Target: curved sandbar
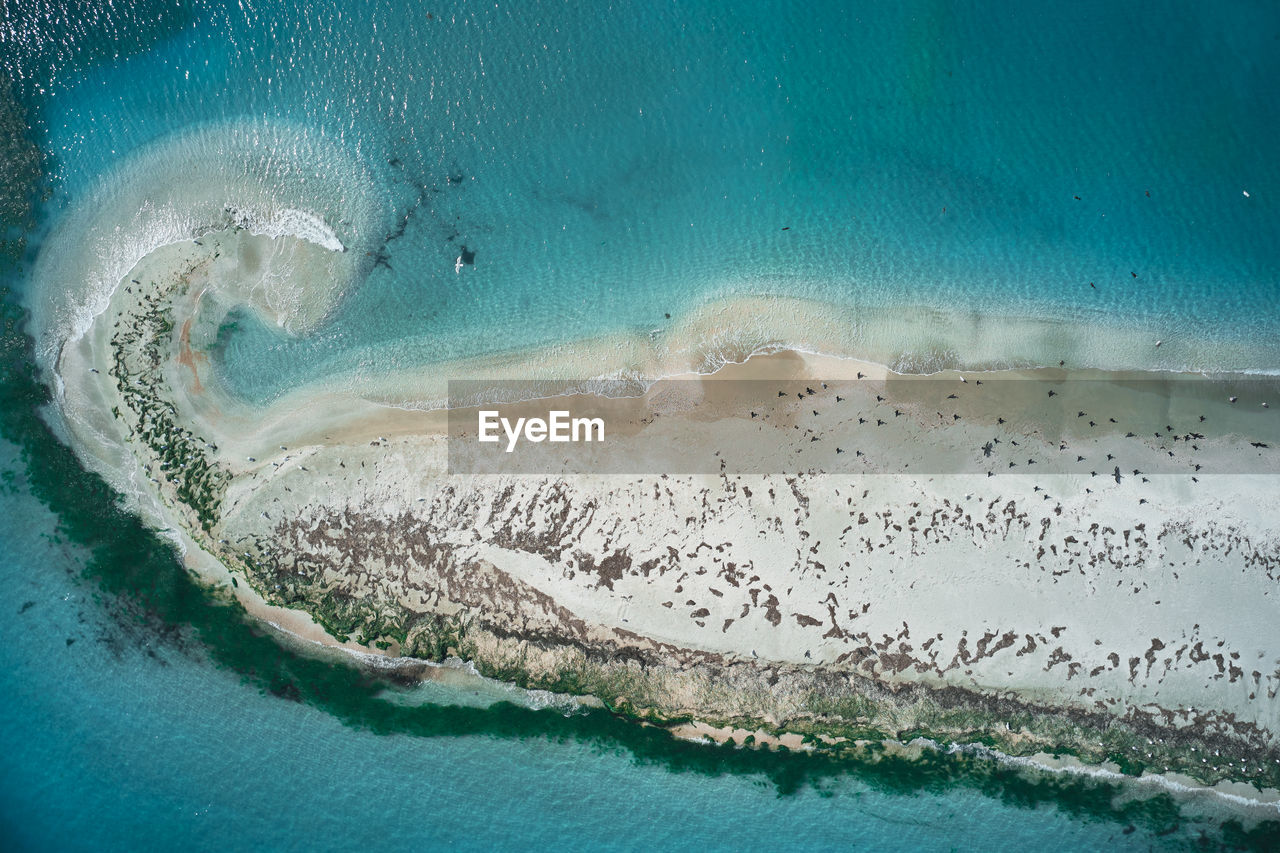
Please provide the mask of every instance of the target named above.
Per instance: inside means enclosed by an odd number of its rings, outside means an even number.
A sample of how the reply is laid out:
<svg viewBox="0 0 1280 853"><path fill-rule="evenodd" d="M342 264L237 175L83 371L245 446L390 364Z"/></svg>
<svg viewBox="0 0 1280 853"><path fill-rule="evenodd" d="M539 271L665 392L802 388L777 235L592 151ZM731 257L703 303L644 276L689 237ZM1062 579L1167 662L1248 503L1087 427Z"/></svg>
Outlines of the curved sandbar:
<svg viewBox="0 0 1280 853"><path fill-rule="evenodd" d="M783 475L593 476L448 476L441 376L576 376L585 362L604 373L653 375L699 365L693 341L734 337L734 323L751 316L755 349L769 346L768 316L777 317L776 341L794 343L799 309L762 314L748 302L720 304L683 321L683 339L584 342L577 347L432 369L430 377L304 387L263 411L240 403L221 386L212 349L225 308L244 297L245 258L324 264L325 249L295 238L255 236L232 229L154 251L128 274L88 332L61 351L62 405L77 446L90 463L137 496L142 511L185 543L194 566L209 554L237 580L236 593L273 622L284 612L307 613L333 641L392 656L467 658L484 673L535 688L590 695L637 716L831 744L880 736L987 742L1015 755L1067 749L1090 761L1275 787L1279 770L1280 635L1275 632L1280 492L1268 474L1195 478L1197 454L1245 468L1261 453L1231 428L1175 450L1182 473L1114 480L1086 469L1033 476L902 475L904 459L927 471L933 454L972 454L995 437L1042 465L1065 450L1136 470L1175 452L1149 428L1177 414L1165 400L1087 429L1047 404L1043 419L1001 425L993 372L956 384L955 416L878 401L871 383L838 406L823 392L784 404L715 391L719 379L749 377L809 381L890 376L883 367L785 350L725 366L704 381L712 418L628 424L623 441L648 435L730 457L763 444L796 452L795 473ZM859 429L864 473L822 474L834 451L824 437ZM1205 405L1205 421L1170 423L1170 437L1239 420L1224 398ZM749 415L767 402L779 418L767 424ZM320 637L298 616L286 627ZM1132 374L1107 377L1119 389Z"/></svg>

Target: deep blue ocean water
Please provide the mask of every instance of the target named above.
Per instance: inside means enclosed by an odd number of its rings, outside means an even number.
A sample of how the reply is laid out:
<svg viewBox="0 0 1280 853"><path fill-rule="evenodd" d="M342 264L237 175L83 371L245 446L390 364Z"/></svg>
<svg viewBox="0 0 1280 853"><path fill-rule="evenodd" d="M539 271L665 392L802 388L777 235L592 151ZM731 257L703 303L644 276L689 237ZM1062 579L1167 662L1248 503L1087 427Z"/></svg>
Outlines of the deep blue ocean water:
<svg viewBox="0 0 1280 853"><path fill-rule="evenodd" d="M1265 353L1280 332L1280 168L1274 155L1280 115L1280 12L1274 4L804 4L455 4L300 2L101 4L34 1L3 6L0 63L33 116L53 185L35 240L76 210L105 202L102 181L154 145L163 152L179 132L231 122L247 128L289 126L326 138L369 171L361 187L317 164L317 181L363 197L387 241L385 257L314 335L289 339L246 314L229 334L220 368L232 389L261 401L321 373L417 364L662 325L661 320L728 293L799 296L841 306L928 306L970 314L1037 315L1077 324L1104 321L1244 342ZM0 830L12 849L528 848L879 849L1141 849L1158 842L1145 831L1012 806L965 789L897 796L847 780L781 797L761 778L680 773L634 762L626 752L536 738L379 736L352 730L320 710L268 696L134 620L76 576L84 555L52 535L54 521L17 478L0 499ZM462 244L477 256L459 275L453 265ZM1 469L23 469L6 444Z"/></svg>

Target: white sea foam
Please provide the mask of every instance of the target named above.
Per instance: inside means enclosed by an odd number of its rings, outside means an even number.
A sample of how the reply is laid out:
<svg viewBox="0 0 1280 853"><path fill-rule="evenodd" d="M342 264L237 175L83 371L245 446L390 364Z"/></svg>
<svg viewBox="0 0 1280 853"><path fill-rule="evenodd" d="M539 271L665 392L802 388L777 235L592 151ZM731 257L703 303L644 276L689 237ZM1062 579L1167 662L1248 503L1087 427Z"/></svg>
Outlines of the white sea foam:
<svg viewBox="0 0 1280 853"><path fill-rule="evenodd" d="M283 327L316 312L306 303L330 301L360 273L362 252L346 252L352 248L369 248L387 212L385 197L369 172L339 145L318 134L287 123L245 121L210 125L166 137L140 149L104 178L62 218L45 243L34 270L31 303L39 357L46 366L54 365L62 346L83 336L110 300L113 291L140 260L160 247L195 239L210 232L234 226L267 237L293 237L348 256L340 265L345 280L304 282L283 292L287 298L273 306Z"/></svg>
<svg viewBox="0 0 1280 853"><path fill-rule="evenodd" d="M336 233L322 217L309 211L286 207L267 211L265 217L261 211L228 204L225 209L230 225L242 228L257 236L282 237L291 236L308 241L331 251L344 252L346 248Z"/></svg>
<svg viewBox="0 0 1280 853"><path fill-rule="evenodd" d="M1236 806L1280 814L1280 803L1246 796L1203 785L1188 785L1159 774L1132 776L1102 767L1078 764L1051 764L1029 757L1008 755L981 744L952 744L943 751L952 754L971 754L1013 766L1023 767L1042 772L1074 774L1111 782L1158 787L1176 794L1187 795L1208 796ZM920 738L920 742L928 747L942 750L941 746L931 740Z"/></svg>

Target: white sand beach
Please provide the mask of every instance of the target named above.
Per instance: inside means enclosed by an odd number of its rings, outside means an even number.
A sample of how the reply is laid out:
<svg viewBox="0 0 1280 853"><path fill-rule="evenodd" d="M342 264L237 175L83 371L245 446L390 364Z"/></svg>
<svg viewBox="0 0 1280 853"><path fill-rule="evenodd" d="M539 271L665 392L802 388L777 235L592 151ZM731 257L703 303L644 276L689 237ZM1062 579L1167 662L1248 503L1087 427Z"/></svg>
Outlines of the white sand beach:
<svg viewBox="0 0 1280 853"><path fill-rule="evenodd" d="M258 409L227 393L209 351L226 305L246 301L269 315L271 300L256 298L247 267L266 277L276 262L324 268L326 250L292 239L224 230L154 251L132 270L84 335L61 349L59 411L80 455L129 495L148 520L180 541L193 568L232 590L251 611L294 635L376 654L466 657L488 674L547 689L587 692L641 717L697 719L772 736L846 738L852 729L988 735L1029 752L1065 747L1087 755L1091 735L1123 722L1125 750L1147 749L1153 771L1180 770L1208 782L1270 778L1280 742L1280 602L1278 595L1280 499L1270 441L1280 400L1239 399L1199 377L1189 398L1133 390L1161 374L1080 370L1062 328L1030 322L956 331L939 364L953 365L920 384L884 366L939 320L910 315L852 317L796 301L747 299L713 304L664 331L377 376L331 377ZM582 449L637 461L635 474L586 474L581 456L538 474L449 474L446 379L591 379L597 377L668 378L637 402L594 401L610 420L608 448ZM663 446L715 464L709 471L666 472L643 461ZM1160 348L1170 367L1203 358L1184 341ZM1100 326L1116 353L1151 346ZM833 352L855 340L867 346L863 360ZM1031 409L1013 398L1030 387L1043 402ZM1046 352L1061 350L1064 367L1040 368Z"/></svg>

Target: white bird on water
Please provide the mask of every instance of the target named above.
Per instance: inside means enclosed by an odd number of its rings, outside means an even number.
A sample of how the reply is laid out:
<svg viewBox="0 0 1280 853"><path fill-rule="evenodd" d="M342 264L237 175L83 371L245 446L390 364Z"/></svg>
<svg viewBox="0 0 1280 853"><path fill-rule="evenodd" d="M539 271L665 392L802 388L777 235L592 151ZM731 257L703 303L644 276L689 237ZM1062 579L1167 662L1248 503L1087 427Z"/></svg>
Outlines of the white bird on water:
<svg viewBox="0 0 1280 853"><path fill-rule="evenodd" d="M462 255L459 255L455 262L455 273L459 275L464 265L464 263Z"/></svg>

